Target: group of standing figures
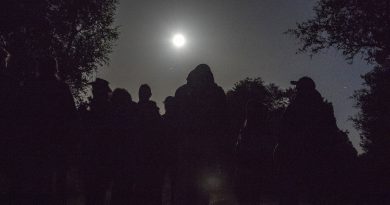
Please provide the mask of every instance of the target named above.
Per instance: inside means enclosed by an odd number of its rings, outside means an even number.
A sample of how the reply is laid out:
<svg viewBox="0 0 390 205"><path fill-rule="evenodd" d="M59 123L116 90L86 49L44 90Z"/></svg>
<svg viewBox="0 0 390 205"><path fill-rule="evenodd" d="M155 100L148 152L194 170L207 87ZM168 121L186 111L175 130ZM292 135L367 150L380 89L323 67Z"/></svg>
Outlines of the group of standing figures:
<svg viewBox="0 0 390 205"><path fill-rule="evenodd" d="M150 100L152 93L148 84L141 85L139 92L139 103L134 102L130 94L124 89L111 90L107 81L98 78L92 84L92 96L89 104L83 105L76 109L69 87L55 77L56 65L55 59L47 58L39 61L36 77L21 84L14 82L2 74L1 79L1 150L1 173L7 180L7 189L2 199L12 204L56 204L66 204L69 197L69 168L78 167L87 205L111 204L128 204L161 205L164 197L172 205L207 205L212 201L237 201L241 204L259 204L260 194L276 188L281 204L298 204L300 186L316 192L310 196L315 201L322 194L329 190L329 182L325 180L334 167L329 162L335 159L327 154L340 143L330 137L316 138L310 137L321 130L324 136L334 136L330 132L337 129L332 108L327 106L320 95L315 89L315 83L309 78L305 77L296 82L297 96L290 104L284 115L280 131L280 137L276 138L271 135L266 124L266 109L260 102L252 101L247 102L246 121L239 134L232 133L229 124L225 91L215 83L210 67L202 63L189 73L186 84L176 90L175 96L167 97L165 101L165 114L161 116L156 103ZM326 118L317 118L324 109L328 114ZM223 196L218 196L218 192L229 193ZM276 174L278 183L273 179Z"/></svg>

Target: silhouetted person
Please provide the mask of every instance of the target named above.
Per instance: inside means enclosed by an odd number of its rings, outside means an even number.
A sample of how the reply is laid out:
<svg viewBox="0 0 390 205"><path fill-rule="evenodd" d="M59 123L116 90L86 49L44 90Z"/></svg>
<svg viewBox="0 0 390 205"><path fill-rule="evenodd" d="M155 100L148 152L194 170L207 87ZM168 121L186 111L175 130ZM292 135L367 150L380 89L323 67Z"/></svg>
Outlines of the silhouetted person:
<svg viewBox="0 0 390 205"><path fill-rule="evenodd" d="M137 123L138 117L137 104L133 102L130 94L124 89L115 89L111 98L111 137L112 141L110 150L112 150L111 157L113 164L112 168L113 182L112 197L111 204L118 205L131 204L133 199L133 189L135 182L135 160L135 148L136 150L135 138L137 134Z"/></svg>
<svg viewBox="0 0 390 205"><path fill-rule="evenodd" d="M152 93L150 87L146 84L144 84L140 86L138 96L139 94L139 98L138 107L140 111L141 116L141 120L146 120L155 122L156 121L160 120L161 116L160 117L159 109L156 104L155 102L150 100Z"/></svg>
<svg viewBox="0 0 390 205"><path fill-rule="evenodd" d="M3 191L4 189L9 197L10 187L14 186L15 180L15 169L17 164L14 159L15 138L17 137L18 123L18 118L20 118L18 111L18 96L20 91L20 87L17 80L13 78L9 71L11 68L7 66L8 54L4 49L0 49L0 173L6 182L5 184L3 180ZM2 194L0 199L2 203L3 201L4 194Z"/></svg>
<svg viewBox="0 0 390 205"><path fill-rule="evenodd" d="M99 205L105 204L106 194L112 179L112 170L113 162L111 161L113 140L110 135L111 125L110 121L111 113L110 114L111 109L109 99L111 92L107 81L99 78L98 78L92 83L92 98L90 104L90 110L84 118L86 130L82 145L83 161L83 166L86 200L86 205Z"/></svg>
<svg viewBox="0 0 390 205"><path fill-rule="evenodd" d="M13 130L10 129L10 125L16 123L11 121L14 114L12 108L15 104L15 95L17 84L7 73L6 63L7 53L4 49L0 49L0 129L0 140L1 138L0 147L0 158L4 161L9 162L6 158L7 152L5 152L7 148L7 143L9 143ZM0 172L6 171L2 168L6 168L7 163L5 163L0 165Z"/></svg>
<svg viewBox="0 0 390 205"><path fill-rule="evenodd" d="M179 128L178 135L180 138L178 148L178 179L176 204L183 205L201 205L209 203L209 197L210 193L222 187L225 182L226 172L227 153L230 151L228 146L225 133L226 121L225 113L226 111L226 97L223 89L214 82L214 78L209 66L205 64L200 64L193 70L188 75L186 84L177 89L175 96L178 109L178 118L177 120Z"/></svg>
<svg viewBox="0 0 390 205"><path fill-rule="evenodd" d="M162 203L162 186L164 173L163 172L163 159L162 155L163 149L163 133L161 121L161 117L159 113L159 109L154 101L150 100L152 93L150 87L144 83L139 89L139 100L138 104L139 118L139 131L136 142L136 174L137 176L135 188L136 200L136 204L157 205Z"/></svg>
<svg viewBox="0 0 390 205"><path fill-rule="evenodd" d="M164 191L165 200L169 200L172 203L174 199L177 176L178 143L178 139L177 112L178 107L177 107L175 98L172 96L167 96L164 101L165 113L162 117L163 121L164 137L164 151L163 149L165 180L165 187Z"/></svg>
<svg viewBox="0 0 390 205"><path fill-rule="evenodd" d="M6 60L8 56L8 52L7 54L6 50L2 49L0 49L0 70L3 71L6 69L6 64L7 64Z"/></svg>
<svg viewBox="0 0 390 205"><path fill-rule="evenodd" d="M178 142L177 135L178 128L177 125L177 114L178 116L177 109L178 109L176 103L175 98L171 96L168 96L164 101L165 113L162 117L165 137L164 138L164 149L165 165L169 169L170 169L176 166L177 158L177 140Z"/></svg>
<svg viewBox="0 0 390 205"><path fill-rule="evenodd" d="M297 204L303 200L316 204L325 203L326 198L331 196L331 177L334 170L333 161L342 156L334 156L334 148L337 144L337 138L341 136L335 133L338 129L334 119L333 112L324 101L320 94L315 88L315 83L310 77L303 77L297 81L292 81L292 84L296 85L297 94L285 111L283 118L281 133L278 142L276 157L278 165L279 177L281 188L281 199L280 204Z"/></svg>
<svg viewBox="0 0 390 205"><path fill-rule="evenodd" d="M0 49L0 117L0 124L1 128L0 131L0 135L4 141L1 145L6 145L12 137L11 136L15 130L13 130L14 128L16 117L15 115L17 111L17 97L19 93L20 89L18 82L10 73L11 68L8 65L7 67L9 55L7 51ZM0 148L1 149L0 153L9 147L7 146ZM0 155L0 157L5 156L6 152ZM3 165L6 166L6 164Z"/></svg>
<svg viewBox="0 0 390 205"><path fill-rule="evenodd" d="M51 57L43 57L38 59L37 73L36 77L25 82L21 98L23 112L21 125L23 132L21 142L17 142L21 153L21 167L29 169L23 172L27 175L23 185L20 189L27 196L31 196L37 200L37 198L44 200L39 203L47 203L51 194L56 194L57 205L60 201L65 203L66 185L66 173L68 168L69 156L72 144L71 130L75 119L75 106L73 98L68 85L58 79L56 75L57 69L57 65L55 59Z"/></svg>
<svg viewBox="0 0 390 205"><path fill-rule="evenodd" d="M237 164L236 170L235 189L239 203L247 205L251 204L255 205L260 203L261 195L271 192L273 180L272 182L273 153L276 141L270 133L269 123L267 123L267 108L260 102L251 100L246 103L246 118L237 141L236 150Z"/></svg>

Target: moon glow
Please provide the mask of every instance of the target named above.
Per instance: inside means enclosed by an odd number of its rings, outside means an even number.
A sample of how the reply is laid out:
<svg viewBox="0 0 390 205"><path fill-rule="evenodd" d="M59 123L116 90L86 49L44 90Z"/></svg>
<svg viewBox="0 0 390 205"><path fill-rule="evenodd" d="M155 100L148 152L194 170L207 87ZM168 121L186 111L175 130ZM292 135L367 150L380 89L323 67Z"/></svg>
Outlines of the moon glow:
<svg viewBox="0 0 390 205"><path fill-rule="evenodd" d="M180 34L175 34L172 39L172 42L175 47L179 48L183 47L186 43L186 39L185 39L184 35Z"/></svg>

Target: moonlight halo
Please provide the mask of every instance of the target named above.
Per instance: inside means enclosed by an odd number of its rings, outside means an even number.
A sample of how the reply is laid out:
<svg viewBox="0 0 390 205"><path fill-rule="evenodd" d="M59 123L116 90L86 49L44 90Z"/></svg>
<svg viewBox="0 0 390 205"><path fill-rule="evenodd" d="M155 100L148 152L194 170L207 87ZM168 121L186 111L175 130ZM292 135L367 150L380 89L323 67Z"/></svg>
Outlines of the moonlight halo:
<svg viewBox="0 0 390 205"><path fill-rule="evenodd" d="M172 39L172 41L173 45L177 48L181 48L182 47L186 44L186 40L183 34L178 33L174 35Z"/></svg>

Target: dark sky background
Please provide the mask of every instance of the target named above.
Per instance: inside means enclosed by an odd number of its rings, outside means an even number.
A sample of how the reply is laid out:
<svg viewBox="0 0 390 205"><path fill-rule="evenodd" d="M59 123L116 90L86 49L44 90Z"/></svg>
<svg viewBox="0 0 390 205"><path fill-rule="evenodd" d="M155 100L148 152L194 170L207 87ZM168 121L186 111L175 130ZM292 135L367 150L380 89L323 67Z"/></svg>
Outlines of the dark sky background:
<svg viewBox="0 0 390 205"><path fill-rule="evenodd" d="M310 58L309 54L296 54L299 45L297 40L290 36L283 34L287 29L294 27L296 22L303 21L313 16L312 8L317 0L179 0L122 0L117 11L117 20L116 24L120 26L120 37L111 56L111 64L99 72L99 76L110 81L112 88L120 87L128 89L134 100L138 100L138 88L144 82L151 86L153 94L152 99L158 103L163 114L162 103L166 96L173 95L176 89L183 84L190 70L200 63L206 63L210 65L214 74L216 81L226 91L232 88L234 83L247 77L260 77L267 83L274 83L282 88L286 88L290 86L289 82L305 75L312 77L317 84L317 88L326 99L333 103L335 112L339 127L350 131L349 137L357 149L361 151L359 146L360 138L352 123L348 118L358 112L353 107L354 101L350 98L355 90L361 88L362 80L359 76L369 71L372 67L357 59L352 64L348 64L339 52L332 49ZM171 42L173 35L178 32L184 34L187 40L186 46L180 49L175 48Z"/></svg>

